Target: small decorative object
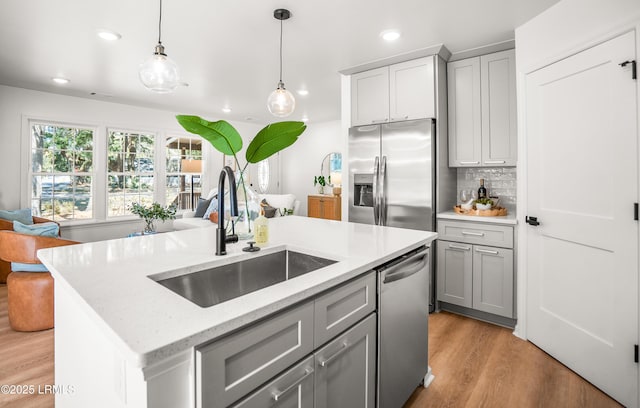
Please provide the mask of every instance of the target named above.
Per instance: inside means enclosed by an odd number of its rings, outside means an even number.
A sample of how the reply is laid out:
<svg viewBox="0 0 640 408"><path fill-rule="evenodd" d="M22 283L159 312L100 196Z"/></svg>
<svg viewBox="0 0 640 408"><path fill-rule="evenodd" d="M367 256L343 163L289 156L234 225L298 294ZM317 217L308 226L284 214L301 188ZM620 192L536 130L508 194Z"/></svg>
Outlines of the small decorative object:
<svg viewBox="0 0 640 408"><path fill-rule="evenodd" d="M324 176L320 175L321 176L314 176L314 187L318 185L318 193L320 194L324 194L324 188L327 184L327 181ZM329 177L329 184L330 182L330 175Z"/></svg>
<svg viewBox="0 0 640 408"><path fill-rule="evenodd" d="M283 209L278 209L278 211L281 217L282 216L293 215L294 210L292 207L291 209L285 208L281 208Z"/></svg>
<svg viewBox="0 0 640 408"><path fill-rule="evenodd" d="M479 199L475 200L475 205L476 209L481 210L488 210L492 208L493 206L493 202L491 199L487 198L477 198Z"/></svg>
<svg viewBox="0 0 640 408"><path fill-rule="evenodd" d="M340 196L341 194L341 186L334 186L332 191L334 196Z"/></svg>
<svg viewBox="0 0 640 408"><path fill-rule="evenodd" d="M176 210L175 206L162 207L159 203L155 202L150 206L145 206L138 203L132 203L129 208L133 214L140 216L145 222L144 234L152 234L156 232L154 221L158 220L165 221L169 219L175 219Z"/></svg>

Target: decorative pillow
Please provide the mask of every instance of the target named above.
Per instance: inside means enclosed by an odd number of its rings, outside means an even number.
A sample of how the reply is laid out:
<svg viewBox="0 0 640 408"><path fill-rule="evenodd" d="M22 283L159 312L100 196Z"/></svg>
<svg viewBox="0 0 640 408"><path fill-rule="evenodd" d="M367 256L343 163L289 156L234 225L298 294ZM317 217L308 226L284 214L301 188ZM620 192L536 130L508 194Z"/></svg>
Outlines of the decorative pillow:
<svg viewBox="0 0 640 408"><path fill-rule="evenodd" d="M205 213L207 210L209 206L212 199L205 199L199 198L197 207L194 216L194 218L203 218Z"/></svg>
<svg viewBox="0 0 640 408"><path fill-rule="evenodd" d="M23 234L38 236L58 237L59 233L59 225L54 222L50 222L28 225L26 225L18 221L13 221L14 231Z"/></svg>
<svg viewBox="0 0 640 408"><path fill-rule="evenodd" d="M283 208L292 209L294 205L295 199L295 195L291 194L264 194L260 196L260 200L265 199L273 207L277 208L278 210L282 210ZM275 213L279 216L278 212Z"/></svg>
<svg viewBox="0 0 640 408"><path fill-rule="evenodd" d="M216 198L212 198L208 207L207 208L203 217L203 219L208 220L211 213L213 212L217 212L218 208L218 199Z"/></svg>
<svg viewBox="0 0 640 408"><path fill-rule="evenodd" d="M267 199L263 199L261 202L261 207L264 211L266 219L267 218L272 218L276 216L276 211L277 213L278 209L270 205L269 204L266 200Z"/></svg>
<svg viewBox="0 0 640 408"><path fill-rule="evenodd" d="M26 225L18 221L13 221L14 231L24 234L37 236L58 237L59 229L59 224L52 222L42 223L38 224ZM11 264L11 270L15 272L21 271L24 272L48 272L47 268L42 264L29 264L13 262Z"/></svg>
<svg viewBox="0 0 640 408"><path fill-rule="evenodd" d="M0 210L0 218L10 221L18 221L26 225L32 225L33 223L32 214L31 209L27 208L28 209L10 210L12 211L4 210Z"/></svg>
<svg viewBox="0 0 640 408"><path fill-rule="evenodd" d="M209 200L217 196L218 189L217 188L213 188L208 194L205 199L207 199Z"/></svg>

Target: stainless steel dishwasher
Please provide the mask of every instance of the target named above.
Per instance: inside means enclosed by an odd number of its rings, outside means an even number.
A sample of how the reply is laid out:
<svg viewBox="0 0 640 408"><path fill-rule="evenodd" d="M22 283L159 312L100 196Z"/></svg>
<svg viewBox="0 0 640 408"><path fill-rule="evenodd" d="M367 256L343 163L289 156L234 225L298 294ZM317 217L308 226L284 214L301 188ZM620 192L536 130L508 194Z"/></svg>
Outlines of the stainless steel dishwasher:
<svg viewBox="0 0 640 408"><path fill-rule="evenodd" d="M378 268L378 385L378 408L400 408L423 380L428 385L427 375L430 375L428 364L428 332L430 247L423 247L406 254Z"/></svg>

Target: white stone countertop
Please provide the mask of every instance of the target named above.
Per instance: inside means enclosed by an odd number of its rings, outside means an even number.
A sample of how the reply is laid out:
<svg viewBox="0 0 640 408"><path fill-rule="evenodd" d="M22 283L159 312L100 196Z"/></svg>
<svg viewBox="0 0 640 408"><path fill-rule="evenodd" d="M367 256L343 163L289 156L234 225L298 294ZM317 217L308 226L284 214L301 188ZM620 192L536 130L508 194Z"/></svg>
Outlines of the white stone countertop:
<svg viewBox="0 0 640 408"><path fill-rule="evenodd" d="M517 219L515 214L509 213L505 216L475 216L465 215L459 214L452 210L448 210L437 214L437 219L447 219L463 221L467 221L489 223L494 224L513 225L517 225Z"/></svg>
<svg viewBox="0 0 640 408"><path fill-rule="evenodd" d="M269 219L269 244L257 253L242 252L247 241L227 245L228 256L215 256L215 228L200 228L146 236L117 239L41 250L37 254L53 275L56 285L62 285L82 310L89 315L103 333L135 367L146 367L193 347L206 342L310 297L359 275L437 238L437 233L292 216ZM218 266L285 248L337 260L334 264L292 279L207 308L202 308L159 284L148 276L160 274L164 278Z"/></svg>

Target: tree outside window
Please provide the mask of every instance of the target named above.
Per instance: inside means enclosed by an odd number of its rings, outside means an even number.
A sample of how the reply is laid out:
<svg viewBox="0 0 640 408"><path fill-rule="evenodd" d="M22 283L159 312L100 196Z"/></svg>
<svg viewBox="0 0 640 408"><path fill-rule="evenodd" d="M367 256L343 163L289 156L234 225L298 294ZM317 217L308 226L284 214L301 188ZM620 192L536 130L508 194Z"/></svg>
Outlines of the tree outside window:
<svg viewBox="0 0 640 408"><path fill-rule="evenodd" d="M93 218L93 181L95 176L93 167L94 153L94 129L31 122L31 206L34 214L43 217L59 221L64 220L80 220Z"/></svg>

